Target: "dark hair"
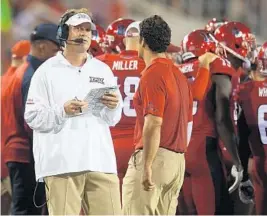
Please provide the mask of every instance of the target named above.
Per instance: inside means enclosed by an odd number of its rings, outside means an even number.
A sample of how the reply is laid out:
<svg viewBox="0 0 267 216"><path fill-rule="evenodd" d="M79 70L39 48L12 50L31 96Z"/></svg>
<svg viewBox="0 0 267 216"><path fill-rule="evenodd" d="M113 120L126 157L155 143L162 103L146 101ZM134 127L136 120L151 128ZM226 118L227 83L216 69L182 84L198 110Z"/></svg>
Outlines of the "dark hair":
<svg viewBox="0 0 267 216"><path fill-rule="evenodd" d="M140 24L140 37L143 38L145 43L147 44L151 51L158 53L165 52L170 43L171 39L171 30L169 26L160 16L156 15L155 15L143 20Z"/></svg>

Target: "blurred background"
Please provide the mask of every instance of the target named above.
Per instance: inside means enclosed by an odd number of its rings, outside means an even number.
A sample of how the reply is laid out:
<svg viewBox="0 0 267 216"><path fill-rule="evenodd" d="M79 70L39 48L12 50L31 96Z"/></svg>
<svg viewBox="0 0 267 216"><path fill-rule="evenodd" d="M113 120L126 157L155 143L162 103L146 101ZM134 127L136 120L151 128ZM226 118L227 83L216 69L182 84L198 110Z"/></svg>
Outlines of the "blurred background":
<svg viewBox="0 0 267 216"><path fill-rule="evenodd" d="M141 20L153 14L158 14L168 21L172 29L172 42L178 46L183 37L188 33L195 29L203 28L212 17L221 18L226 18L227 20L240 21L248 24L257 37L260 44L263 40L263 38L267 38L267 28L264 27L267 22L267 0L1 0L1 74L8 67L10 58L10 49L15 42L22 39L28 39L31 32L37 24L46 22L58 23L60 17L66 9L73 8L79 8L83 7L87 8L91 11L96 22L105 28L114 20L120 17L131 18L137 20Z"/></svg>

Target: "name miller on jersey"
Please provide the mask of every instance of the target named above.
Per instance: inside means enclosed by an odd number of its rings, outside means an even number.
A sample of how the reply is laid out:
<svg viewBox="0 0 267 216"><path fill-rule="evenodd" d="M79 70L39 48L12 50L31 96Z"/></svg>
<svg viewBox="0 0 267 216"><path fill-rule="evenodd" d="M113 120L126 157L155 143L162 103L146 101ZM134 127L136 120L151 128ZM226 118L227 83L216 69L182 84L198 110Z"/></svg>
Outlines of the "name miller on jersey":
<svg viewBox="0 0 267 216"><path fill-rule="evenodd" d="M259 97L267 97L267 88L266 88L262 87L264 88L259 88Z"/></svg>
<svg viewBox="0 0 267 216"><path fill-rule="evenodd" d="M138 68L138 60L125 60L123 61L114 61L113 63L112 70L137 70Z"/></svg>

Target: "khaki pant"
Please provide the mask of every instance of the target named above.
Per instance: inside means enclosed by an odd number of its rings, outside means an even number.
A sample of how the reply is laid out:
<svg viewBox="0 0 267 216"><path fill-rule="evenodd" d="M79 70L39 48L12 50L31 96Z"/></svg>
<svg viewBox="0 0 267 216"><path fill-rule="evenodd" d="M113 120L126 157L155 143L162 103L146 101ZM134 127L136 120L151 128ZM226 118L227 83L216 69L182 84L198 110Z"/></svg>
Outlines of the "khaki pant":
<svg viewBox="0 0 267 216"><path fill-rule="evenodd" d="M10 178L9 176L3 179L1 179L1 195L5 195L3 194L7 193L10 195L11 195L11 185Z"/></svg>
<svg viewBox="0 0 267 216"><path fill-rule="evenodd" d="M177 153L161 148L159 148L152 166L152 180L157 186L151 191L145 191L142 185L143 163L142 156L143 158L143 151L135 152L130 159L128 169L126 175L123 180L122 193L122 197L123 211L125 215L175 215L176 209L178 202L178 196L183 183L185 168L185 163L184 154Z"/></svg>
<svg viewBox="0 0 267 216"><path fill-rule="evenodd" d="M86 215L114 215L121 214L120 192L119 187L119 181L117 175L113 174L108 174L97 172L81 172L77 173L71 173L60 175L48 177L45 178L46 187L46 193L48 201L48 209L49 215L79 215L82 206Z"/></svg>

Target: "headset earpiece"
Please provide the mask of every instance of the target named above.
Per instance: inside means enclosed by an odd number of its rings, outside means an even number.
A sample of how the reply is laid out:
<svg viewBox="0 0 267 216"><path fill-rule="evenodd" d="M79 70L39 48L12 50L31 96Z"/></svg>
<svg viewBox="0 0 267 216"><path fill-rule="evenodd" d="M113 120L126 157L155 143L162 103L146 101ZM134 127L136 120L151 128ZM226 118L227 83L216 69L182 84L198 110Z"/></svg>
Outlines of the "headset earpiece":
<svg viewBox="0 0 267 216"><path fill-rule="evenodd" d="M64 42L68 39L69 33L69 26L65 24L67 20L71 17L76 14L76 13L72 11L72 12L66 14L61 17L58 27L57 32L57 38L60 42L60 45L63 46L64 46Z"/></svg>

